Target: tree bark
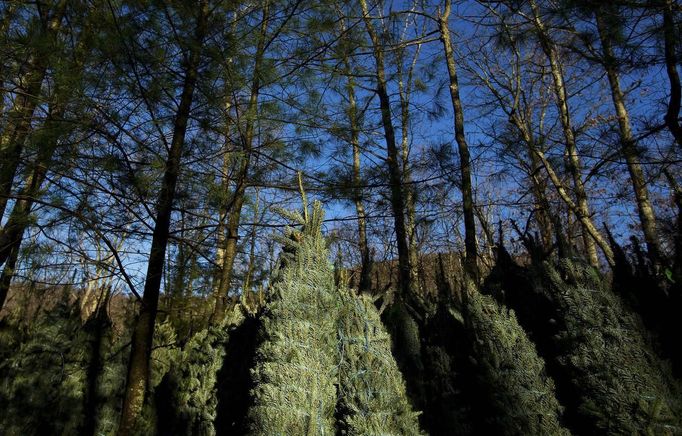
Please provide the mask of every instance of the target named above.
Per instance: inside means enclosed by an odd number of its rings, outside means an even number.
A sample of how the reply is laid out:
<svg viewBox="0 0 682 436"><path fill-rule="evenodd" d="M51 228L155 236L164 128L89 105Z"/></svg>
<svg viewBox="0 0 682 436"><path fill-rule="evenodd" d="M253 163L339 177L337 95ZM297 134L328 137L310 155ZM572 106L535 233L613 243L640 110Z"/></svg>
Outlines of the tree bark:
<svg viewBox="0 0 682 436"><path fill-rule="evenodd" d="M502 106L509 118L509 122L515 127L528 148L529 153L535 156L545 169L549 177L559 196L567 206L570 212L569 217L575 215L603 252L609 265L613 266L613 253L609 244L602 236L591 221L577 212L578 208L565 186L542 150L538 148L533 139L532 129L528 120L528 116L524 117L523 112L517 107L520 101L519 92L521 79L517 70L517 75L515 79L517 82L516 88L512 91L514 94L514 104L505 103L505 98L488 78L481 77L485 84ZM555 227L555 231L560 230L557 228L558 220L554 219L552 223ZM553 217L550 213L549 218Z"/></svg>
<svg viewBox="0 0 682 436"><path fill-rule="evenodd" d="M350 74L350 67L346 58L346 70L348 74L347 88L349 103L348 111L351 133L351 142L353 161L353 200L355 205L358 222L358 241L361 258L361 269L358 287L360 291L369 291L371 286L371 261L369 247L367 239L366 220L366 214L363 201L361 171L360 129L358 121L357 107L354 82Z"/></svg>
<svg viewBox="0 0 682 436"><path fill-rule="evenodd" d="M412 83L413 70L417 60L419 51L421 46L417 45L416 53L408 70L406 84L404 81L402 61L403 51L401 50L397 56L398 91L400 102L402 175L406 214L406 234L409 254L410 274L410 283L417 284L414 288L421 288L420 281L418 250L416 238L416 198L415 188L412 182L412 176L410 160L410 144L409 139L410 111L409 106Z"/></svg>
<svg viewBox="0 0 682 436"><path fill-rule="evenodd" d="M450 35L448 20L451 9L451 0L446 0L444 9L438 18L440 37L444 49L449 77L449 89L454 115L454 130L460 159L462 203L465 229L465 266L467 271L476 282L479 278L477 255L475 214L471 174L471 161L468 143L465 136L463 110L460 96L455 57Z"/></svg>
<svg viewBox="0 0 682 436"><path fill-rule="evenodd" d="M38 148L38 154L36 160L28 167L33 171L27 179L21 192L16 200L6 224L0 231L0 267L6 262L15 245L21 245L24 233L29 223L29 215L35 199L39 194L54 154L59 145L59 139L64 136L70 125L63 126L63 120L67 106L75 92L75 85L80 79L83 69L85 54L83 41L79 41L75 51L74 58L68 80L64 83L58 78L55 83L55 89L44 124L34 132L34 139ZM0 296L0 309L2 306L2 300ZM72 80L75 76L79 80Z"/></svg>
<svg viewBox="0 0 682 436"><path fill-rule="evenodd" d="M47 60L52 55L53 45L56 40L66 8L67 1L61 0L55 7L53 13L46 21L42 31L49 42L40 47L31 57L28 63L27 70L21 77L20 89L16 96L14 105L7 117L7 122L0 140L0 217L3 216L11 193L14 181L24 147L24 143L31 130L31 122L41 94L41 90L48 66Z"/></svg>
<svg viewBox="0 0 682 436"><path fill-rule="evenodd" d="M0 38L3 38L3 43L7 40L9 27L16 13L17 5L16 1L6 4L0 23ZM5 99L6 89L5 82L10 74L6 71L10 69L7 64L11 61L8 59L3 59L0 63L0 113L4 113L5 105ZM0 54L1 57L7 54L4 49ZM9 51L9 44L7 44L7 45Z"/></svg>
<svg viewBox="0 0 682 436"><path fill-rule="evenodd" d="M257 229L257 224L260 211L259 209L260 205L260 197L259 190L256 188L254 211L254 216L250 238L249 258L247 270L244 280L243 288L243 292L250 292L252 286L253 274L255 267L256 258L255 257Z"/></svg>
<svg viewBox="0 0 682 436"><path fill-rule="evenodd" d="M234 263L237 253L237 247L239 236L238 232L245 195L255 132L255 124L258 111L258 100L261 83L260 78L262 63L265 52L266 35L269 18L269 5L267 1L263 8L259 39L257 46L249 101L246 112L246 123L241 139L243 154L238 173L227 225L219 285L214 292L214 308L210 320L210 324L219 324L224 318L226 300L232 279Z"/></svg>
<svg viewBox="0 0 682 436"><path fill-rule="evenodd" d="M162 184L157 203L157 211L150 252L141 307L133 328L130 356L122 412L118 432L120 436L133 434L137 419L142 409L148 388L150 372L150 361L154 329L158 306L165 256L169 234L170 223L185 138L194 92L196 86L202 46L207 29L208 3L204 0L199 5L195 34L195 41L188 56L180 101L175 117L171 145L166 163Z"/></svg>
<svg viewBox="0 0 682 436"><path fill-rule="evenodd" d="M542 49L549 61L551 73L553 80L553 88L557 107L565 141L565 155L566 167L573 181L573 190L575 194L577 210L583 228L582 239L588 259L591 265L598 268L599 262L595 241L591 236L584 223L592 220L588 200L581 173L582 164L578 152L570 116L570 112L561 63L556 46L551 40L546 28L540 16L536 2L532 0L530 4L532 9L534 24Z"/></svg>
<svg viewBox="0 0 682 436"><path fill-rule="evenodd" d="M360 0L365 24L373 46L373 53L376 64L377 93L379 97L382 122L387 149L386 163L388 168L391 193L390 198L394 221L398 254L399 275L401 291L404 298L412 299L415 295L413 291L417 283L411 283L410 274L409 248L407 242L407 236L405 218L405 199L403 189L403 183L400 165L400 157L396 143L395 132L393 124L384 66L384 56L380 46L380 40L372 24L368 9L366 0Z"/></svg>
<svg viewBox="0 0 682 436"><path fill-rule="evenodd" d="M659 269L662 258L657 232L657 225L654 210L649 199L649 194L636 143L632 131L628 113L625 103L625 98L620 86L620 80L608 25L604 20L604 13L610 13L610 10L604 11L601 5L595 11L595 16L599 37L603 52L603 65L606 71L611 93L612 100L618 120L620 139L623 156L625 158L633 187L641 225L647 247L648 256L655 269Z"/></svg>
<svg viewBox="0 0 682 436"><path fill-rule="evenodd" d="M552 218L550 206L547 196L546 178L540 176L542 165L537 156L531 149L534 145L529 145L530 174L531 190L535 203L535 219L540 230L540 235L544 251L548 252L553 245L554 237L554 219Z"/></svg>
<svg viewBox="0 0 682 436"><path fill-rule="evenodd" d="M578 207L571 197L563 183L551 164L544 154L544 152L535 146L530 130L523 122L517 114L510 116L510 120L518 129L529 148L530 153L534 154L545 169L551 181L560 197L568 207L571 212L576 216L586 230L599 246L603 252L609 265L613 266L613 252L609 244L602 236L592 222L584 216L578 213Z"/></svg>
<svg viewBox="0 0 682 436"><path fill-rule="evenodd" d="M67 103L73 93L73 88L65 88L58 83L56 92L45 122L37 133L38 156L31 166L31 173L26 179L24 186L16 199L9 217L5 225L0 231L0 266L7 264L16 264L17 258L26 230L30 223L30 214L35 200L39 195L54 154L59 145L59 139L65 135L64 127L61 125ZM11 274L0 279L0 309L2 308L11 282L14 265L3 270L3 274ZM82 59L78 58L75 67L79 73L82 66Z"/></svg>

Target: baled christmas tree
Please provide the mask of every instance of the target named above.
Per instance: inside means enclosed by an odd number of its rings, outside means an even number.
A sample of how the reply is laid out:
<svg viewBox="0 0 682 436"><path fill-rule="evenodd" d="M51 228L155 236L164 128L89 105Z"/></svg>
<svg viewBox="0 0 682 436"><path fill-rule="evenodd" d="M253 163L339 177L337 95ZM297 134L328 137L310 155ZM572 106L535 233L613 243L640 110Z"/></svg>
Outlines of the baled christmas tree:
<svg viewBox="0 0 682 436"><path fill-rule="evenodd" d="M535 347L517 321L513 312L501 306L491 297L473 291L467 297L465 314L471 347L476 364L477 384L482 402L490 408L483 418L485 430L504 435L566 435L570 434L560 423L562 409L555 396L554 382L545 374L544 362L537 354Z"/></svg>
<svg viewBox="0 0 682 436"><path fill-rule="evenodd" d="M575 420L587 431L597 431L612 434L677 434L682 432L680 402L681 394L669 368L661 362L648 341L646 331L639 317L627 310L617 296L605 287L594 269L578 260L562 259L558 269L546 262L541 267L539 290L547 292L562 318L558 322L562 327L554 339L558 352L557 360L568 396L574 401Z"/></svg>
<svg viewBox="0 0 682 436"><path fill-rule="evenodd" d="M303 225L301 232L290 229L284 250L287 256L281 260L283 264L278 278L271 291L271 300L264 313L260 333L260 342L256 352L256 363L252 371L255 386L252 392L253 404L249 411L250 430L253 434L262 435L331 435L335 433L334 416L337 394L336 390L338 357L336 326L339 308L339 298L334 286L333 270L328 259L328 251L321 233L323 213L320 203L316 202L309 215L304 201L304 215L293 213L286 214Z"/></svg>
<svg viewBox="0 0 682 436"><path fill-rule="evenodd" d="M340 364L339 379L339 411L341 416L338 426L342 434L363 435L416 435L420 433L417 419L418 413L414 412L407 397L403 378L391 353L391 339L381 322L377 309L368 297L355 295L350 291L341 289L341 308L338 331L339 335Z"/></svg>

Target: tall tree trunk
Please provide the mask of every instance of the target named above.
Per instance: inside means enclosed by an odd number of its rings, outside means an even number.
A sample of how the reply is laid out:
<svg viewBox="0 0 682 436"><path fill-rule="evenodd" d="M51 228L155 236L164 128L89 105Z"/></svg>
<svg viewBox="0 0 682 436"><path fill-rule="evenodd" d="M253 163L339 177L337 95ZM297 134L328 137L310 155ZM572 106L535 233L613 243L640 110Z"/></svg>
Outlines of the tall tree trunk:
<svg viewBox="0 0 682 436"><path fill-rule="evenodd" d="M110 294L108 289L103 299L98 306L92 318L87 319L85 327L90 335L88 343L89 347L89 356L86 369L86 389L83 396L83 400L84 420L81 434L85 436L96 435L97 414L101 400L99 393L99 386L100 374L103 364L103 348L106 330L110 327L110 321L105 306Z"/></svg>
<svg viewBox="0 0 682 436"><path fill-rule="evenodd" d="M2 43L8 40L8 30L16 12L17 6L17 2L11 2L6 4L2 17L0 20L0 38L3 38ZM5 83L9 75L7 70L9 69L7 64L10 63L10 59L0 61L0 113L4 113L6 88ZM8 55L5 50L0 51L0 56L4 56ZM10 50L9 44L6 44L7 50Z"/></svg>
<svg viewBox="0 0 682 436"><path fill-rule="evenodd" d="M603 252L609 265L613 265L613 252L610 246L591 221L584 216L578 213L578 207L571 197L550 161L546 157L543 151L538 148L534 143L530 129L517 114L510 116L510 120L519 131L529 148L529 152L534 154L542 165L547 173L559 196L568 207L572 214L576 216L586 230L599 246ZM553 222L555 231L560 229L557 228L557 222Z"/></svg>
<svg viewBox="0 0 682 436"><path fill-rule="evenodd" d="M649 258L655 269L659 268L662 259L660 245L657 232L657 225L654 210L649 199L649 194L643 170L640 162L639 155L631 127L628 113L625 103L625 98L620 86L620 81L617 64L612 45L612 40L608 25L605 21L604 13L613 13L610 6L599 6L595 11L595 15L599 37L603 52L603 65L606 71L610 87L612 100L618 120L620 139L623 154L626 161L634 192L640 220L647 248Z"/></svg>
<svg viewBox="0 0 682 436"><path fill-rule="evenodd" d="M682 148L682 127L679 120L682 95L682 89L678 70L677 45L677 37L675 27L673 5L673 0L662 0L663 18L664 51L666 70L670 84L670 97L666 114L665 119L666 124L673 135L678 145Z"/></svg>
<svg viewBox="0 0 682 436"><path fill-rule="evenodd" d="M410 279L411 283L419 284L419 267L418 250L416 238L416 207L415 188L412 181L410 158L410 151L409 134L410 118L409 105L412 82L412 77L414 66L417 60L419 50L421 46L417 45L417 52L409 69L407 75L407 83L404 82L401 59L398 59L398 88L400 100L401 118L401 147L403 190L405 199L406 217L406 234L409 254L410 274Z"/></svg>
<svg viewBox="0 0 682 436"><path fill-rule="evenodd" d="M8 254L8 256L3 268L2 274L0 274L0 309L4 306L12 280L14 276L16 265L18 259L19 249L19 244L14 244L11 251Z"/></svg>
<svg viewBox="0 0 682 436"><path fill-rule="evenodd" d="M214 272L212 287L214 293L218 292L221 276L222 267L224 260L226 241L226 229L227 221L230 210L230 202L223 200L220 203L217 231L216 263L217 267ZM231 168L233 166L232 151L230 148L230 128L229 115L232 105L231 97L229 95L229 89L226 89L225 120L225 140L224 144L225 152L223 156L221 179L221 188L223 196L229 192Z"/></svg>
<svg viewBox="0 0 682 436"><path fill-rule="evenodd" d="M349 103L348 113L351 132L351 142L353 161L353 200L355 205L358 222L358 237L359 249L361 257L361 267L360 278L358 287L360 291L369 291L371 284L371 261L369 247L367 239L366 220L366 214L363 201L361 170L360 129L358 122L357 106L354 82L350 74L350 67L346 58L346 70L348 74L347 88Z"/></svg>
<svg viewBox="0 0 682 436"><path fill-rule="evenodd" d="M167 280L164 285L166 305L168 316L172 316L173 311L178 303L184 296L184 290L188 274L188 265L190 255L187 252L184 242L186 235L185 231L186 225L184 211L181 211L179 224L181 229L180 236L177 246L177 251L175 255L175 267L174 274L166 274ZM167 261L169 264L171 261L169 253Z"/></svg>
<svg viewBox="0 0 682 436"><path fill-rule="evenodd" d="M465 229L465 267L473 279L477 281L479 277L477 257L476 229L473 193L471 174L471 161L469 149L465 135L463 110L460 97L455 57L449 30L448 20L451 10L451 0L446 0L444 9L438 18L440 37L444 49L449 78L449 89L454 115L454 123L455 137L458 147L458 151L460 159L462 203Z"/></svg>
<svg viewBox="0 0 682 436"><path fill-rule="evenodd" d="M226 299L230 286L233 273L234 262L236 258L239 235L238 230L241 217L241 212L244 201L255 133L255 126L258 109L258 101L261 84L260 77L265 50L267 28L269 20L269 5L267 1L263 8L259 39L256 51L250 97L246 112L246 122L244 130L240 136L243 149L243 154L236 180L236 184L226 230L225 243L221 268L221 273L218 286L214 291L214 308L210 320L210 324L219 324L224 318Z"/></svg>
<svg viewBox="0 0 682 436"><path fill-rule="evenodd" d="M195 41L188 55L181 97L174 121L172 140L165 167L162 185L157 202L157 211L150 252L141 307L133 328L130 357L122 412L118 432L122 436L132 434L138 417L142 409L149 383L151 354L155 321L157 313L164 262L169 234L170 223L182 155L194 91L196 86L203 42L206 32L208 7L207 0L202 0L199 6L195 35Z"/></svg>
<svg viewBox="0 0 682 436"><path fill-rule="evenodd" d="M369 13L366 0L360 0L365 24L373 46L373 53L376 64L377 93L379 97L382 122L387 149L387 161L391 193L390 198L394 221L398 254L399 278L403 298L410 299L414 297L417 283L411 283L410 272L409 247L407 241L407 235L405 217L406 212L399 152L396 143L395 132L392 119L390 102L385 75L384 62L384 55L380 45L381 43L372 23L372 19Z"/></svg>
<svg viewBox="0 0 682 436"><path fill-rule="evenodd" d="M51 15L43 25L42 32L47 41L31 55L25 72L20 78L20 88L17 93L13 107L8 115L6 124L0 140L0 218L4 214L7 203L10 198L15 176L20 163L25 141L31 130L31 124L35 109L39 101L42 86L48 67L47 59L52 55L53 45L56 41L65 12L67 1L61 0L56 5Z"/></svg>
<svg viewBox="0 0 682 436"><path fill-rule="evenodd" d="M573 189L576 199L577 212L580 214L579 219L583 228L582 236L583 242L588 259L593 267L599 267L599 261L595 243L584 223L592 220L588 200L581 173L582 164L578 152L574 133L570 117L570 113L562 68L556 46L551 40L546 28L540 16L536 2L532 0L530 3L533 13L534 24L536 28L539 41L542 48L549 61L557 107L565 141L565 156L566 166L573 182Z"/></svg>
<svg viewBox="0 0 682 436"><path fill-rule="evenodd" d="M535 204L535 219L540 230L540 235L544 251L548 252L553 245L554 237L554 220L557 218L553 218L546 192L547 188L546 180L541 174L542 165L537 156L530 148L535 147L530 144L528 154L530 162L530 174L531 190Z"/></svg>
<svg viewBox="0 0 682 436"><path fill-rule="evenodd" d="M230 288L233 272L233 268L237 253L239 235L238 230L241 217L241 212L245 198L246 180L249 163L243 162L236 181L236 185L226 228L225 243L223 250L222 262L218 286L215 290L214 295L214 308L209 322L214 325L219 324L224 318L224 314L226 306L226 299ZM244 161L248 159L245 155Z"/></svg>
<svg viewBox="0 0 682 436"><path fill-rule="evenodd" d="M613 265L613 252L605 239L601 235L598 230L590 220L583 216L577 213L578 207L571 197L551 164L542 151L537 148L533 148L532 150L542 163L557 191L557 192L569 209L578 219L583 227L597 243L604 253L609 265Z"/></svg>
<svg viewBox="0 0 682 436"><path fill-rule="evenodd" d="M5 265L9 267L3 270L3 276L0 282L0 309L3 307L19 252L27 228L30 222L30 213L36 198L38 198L54 153L58 146L59 140L65 133L62 123L67 101L71 94L71 90L64 90L67 95L60 95L59 90L56 94L55 99L44 124L38 134L38 156L32 166L33 168L15 202L9 217L5 225L0 231L0 266Z"/></svg>
<svg viewBox="0 0 682 436"><path fill-rule="evenodd" d="M255 196L254 215L251 232L250 239L249 257L247 271L244 279L243 290L245 292L250 292L251 290L254 270L256 260L255 256L257 229L257 224L259 219L260 209L260 194L258 188L256 188Z"/></svg>
<svg viewBox="0 0 682 436"><path fill-rule="evenodd" d="M42 126L33 132L33 141L37 144L38 152L35 161L30 164L28 169L32 172L25 182L24 186L15 203L6 224L0 231L0 267L6 262L12 252L21 245L24 233L29 223L29 215L35 200L39 194L54 154L59 145L59 140L71 130L72 125L63 121L67 106L76 92L83 70L83 66L86 55L85 38L81 38L74 51L74 61L70 64L68 72L64 71L61 75L68 75L68 79L61 80L62 76L57 77L55 81L55 89L50 102L47 116ZM0 288L0 309L3 304L3 290ZM83 33L90 30L84 28Z"/></svg>
<svg viewBox="0 0 682 436"><path fill-rule="evenodd" d="M559 196L569 209L570 213L578 218L582 225L594 240L603 252L609 265L613 266L613 252L609 244L602 236L592 222L583 215L578 213L578 207L560 178L547 158L542 150L535 144L529 119L530 115L523 116L523 111L517 107L520 100L519 92L521 79L517 70L515 79L517 83L514 93L514 103L510 105L505 105L506 99L491 82L491 81L483 77L484 82L495 97L502 105L509 118L509 122L515 127L523 140L526 144L530 153L536 157L538 162L542 164ZM556 231L560 230L558 229L559 220L555 218L552 222Z"/></svg>
<svg viewBox="0 0 682 436"><path fill-rule="evenodd" d="M674 256L672 268L674 278L682 278L682 189L677 182L672 174L665 168L663 171L668 181L670 187L673 192L673 199L677 209L677 215L675 232L674 237Z"/></svg>

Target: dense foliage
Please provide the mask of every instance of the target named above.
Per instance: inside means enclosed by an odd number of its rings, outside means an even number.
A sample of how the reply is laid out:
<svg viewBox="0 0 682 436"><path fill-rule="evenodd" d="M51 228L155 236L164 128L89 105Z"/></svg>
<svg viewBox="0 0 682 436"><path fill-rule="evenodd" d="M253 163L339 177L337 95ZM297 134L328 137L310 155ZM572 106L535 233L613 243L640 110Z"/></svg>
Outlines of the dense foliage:
<svg viewBox="0 0 682 436"><path fill-rule="evenodd" d="M343 0L164 0L13 0L0 2L0 433L9 435L432 434L437 435L516 434L682 434L682 116L682 6L679 0L505 0L427 1Z"/></svg>

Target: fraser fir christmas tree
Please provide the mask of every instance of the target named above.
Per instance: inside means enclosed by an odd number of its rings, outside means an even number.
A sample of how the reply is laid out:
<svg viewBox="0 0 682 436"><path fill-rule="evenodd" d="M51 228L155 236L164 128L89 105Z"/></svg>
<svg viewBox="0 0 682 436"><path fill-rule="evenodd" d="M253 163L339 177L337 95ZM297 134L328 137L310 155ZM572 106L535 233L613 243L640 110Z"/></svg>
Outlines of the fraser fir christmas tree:
<svg viewBox="0 0 682 436"><path fill-rule="evenodd" d="M252 371L255 386L252 393L254 403L249 411L250 429L253 434L266 435L296 434L301 435L331 435L335 433L334 416L337 394L336 390L338 357L336 329L339 307L339 299L334 287L333 269L328 259L328 251L321 233L323 214L321 203L315 203L310 214L304 200L304 214L288 214L302 225L302 231L290 230L285 241L283 265L278 278L272 289L272 298L263 315L258 347L256 351L256 364Z"/></svg>

